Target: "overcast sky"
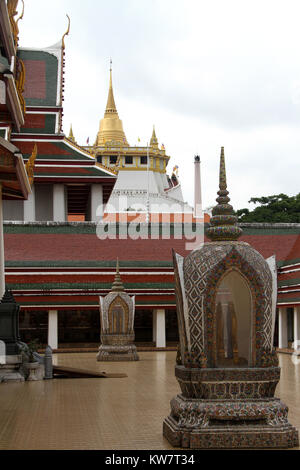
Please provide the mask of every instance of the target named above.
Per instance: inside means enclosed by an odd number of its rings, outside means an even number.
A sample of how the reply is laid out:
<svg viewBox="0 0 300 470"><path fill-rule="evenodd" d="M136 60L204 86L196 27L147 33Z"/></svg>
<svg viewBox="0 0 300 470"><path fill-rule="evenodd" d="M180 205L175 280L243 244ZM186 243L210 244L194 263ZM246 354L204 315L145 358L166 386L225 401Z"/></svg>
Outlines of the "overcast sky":
<svg viewBox="0 0 300 470"><path fill-rule="evenodd" d="M169 173L177 163L185 200L193 205L193 157L198 152L201 158L203 207L214 206L217 191L220 147L225 146L228 188L234 209L246 207L251 197L283 193L294 195L300 191L299 177L300 133L300 0L209 0L25 0L25 15L20 23L20 46L40 48L49 46L59 41L67 26L66 12L71 18L71 33L66 39L65 95L64 108L64 132L68 135L71 122L78 143L84 145L88 136L94 142L107 100L110 56L113 62L113 85L117 109L130 145L136 145L139 137L143 146L150 139L154 123L159 144L163 143L170 158Z"/></svg>

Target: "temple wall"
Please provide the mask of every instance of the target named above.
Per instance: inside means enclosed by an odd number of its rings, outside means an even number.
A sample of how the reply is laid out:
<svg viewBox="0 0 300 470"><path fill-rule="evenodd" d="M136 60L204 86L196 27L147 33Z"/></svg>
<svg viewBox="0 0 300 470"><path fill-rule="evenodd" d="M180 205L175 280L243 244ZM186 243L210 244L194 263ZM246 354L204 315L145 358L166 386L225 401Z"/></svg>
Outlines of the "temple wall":
<svg viewBox="0 0 300 470"><path fill-rule="evenodd" d="M53 221L53 185L48 185L35 185L35 215L36 221Z"/></svg>
<svg viewBox="0 0 300 470"><path fill-rule="evenodd" d="M24 219L24 204L22 200L4 200L3 203L3 220L23 221Z"/></svg>

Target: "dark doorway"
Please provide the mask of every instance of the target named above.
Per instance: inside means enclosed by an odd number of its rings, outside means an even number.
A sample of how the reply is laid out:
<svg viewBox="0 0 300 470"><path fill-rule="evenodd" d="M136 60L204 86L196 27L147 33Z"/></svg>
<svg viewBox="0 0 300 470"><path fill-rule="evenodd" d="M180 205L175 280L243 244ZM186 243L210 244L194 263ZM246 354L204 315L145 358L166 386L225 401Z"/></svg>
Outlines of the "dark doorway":
<svg viewBox="0 0 300 470"><path fill-rule="evenodd" d="M152 318L152 310L136 310L135 315L134 325L135 335L135 342L152 342L153 333Z"/></svg>
<svg viewBox="0 0 300 470"><path fill-rule="evenodd" d="M98 310L81 310L59 310L58 315L58 339L59 347L63 348L68 347L97 347L100 343L100 316Z"/></svg>

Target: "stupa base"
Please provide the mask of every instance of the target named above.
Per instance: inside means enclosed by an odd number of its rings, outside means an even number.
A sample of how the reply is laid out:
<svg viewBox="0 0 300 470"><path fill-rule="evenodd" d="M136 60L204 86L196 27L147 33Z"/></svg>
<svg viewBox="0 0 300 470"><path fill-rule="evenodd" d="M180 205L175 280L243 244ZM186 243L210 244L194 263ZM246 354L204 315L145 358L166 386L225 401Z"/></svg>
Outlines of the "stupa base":
<svg viewBox="0 0 300 470"><path fill-rule="evenodd" d="M109 361L113 362L117 361L138 361L139 359L135 345L112 346L104 345L99 346L99 351L97 355L97 361L104 361L108 362Z"/></svg>
<svg viewBox="0 0 300 470"><path fill-rule="evenodd" d="M198 449L212 449L291 448L299 445L298 431L287 420L288 407L277 398L250 400L210 400L188 399L179 394L171 402L171 415L164 420L163 427L163 436L175 447Z"/></svg>

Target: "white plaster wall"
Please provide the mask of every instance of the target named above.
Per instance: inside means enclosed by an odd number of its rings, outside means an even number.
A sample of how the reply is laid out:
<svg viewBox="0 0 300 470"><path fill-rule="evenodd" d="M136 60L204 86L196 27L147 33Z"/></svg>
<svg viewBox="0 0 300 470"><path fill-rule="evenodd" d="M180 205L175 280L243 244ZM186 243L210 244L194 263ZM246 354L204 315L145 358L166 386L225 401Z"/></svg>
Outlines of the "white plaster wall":
<svg viewBox="0 0 300 470"><path fill-rule="evenodd" d="M59 222L63 222L66 220L65 215L65 189L64 184L54 184L53 187L53 221Z"/></svg>
<svg viewBox="0 0 300 470"><path fill-rule="evenodd" d="M183 198L181 185L179 183L177 186L169 190L168 190L166 194L171 197L176 199L181 202L183 202Z"/></svg>
<svg viewBox="0 0 300 470"><path fill-rule="evenodd" d="M43 185L35 185L35 207L36 221L53 221L53 185L49 184Z"/></svg>
<svg viewBox="0 0 300 470"><path fill-rule="evenodd" d="M148 186L148 180L147 171L120 171L115 185L114 190L147 190ZM149 192L153 192L158 193L159 191L157 183L154 176L154 172L149 171Z"/></svg>
<svg viewBox="0 0 300 470"><path fill-rule="evenodd" d="M91 220L94 221L100 221L103 215L103 189L101 184L92 184L91 187L90 201L91 207Z"/></svg>

